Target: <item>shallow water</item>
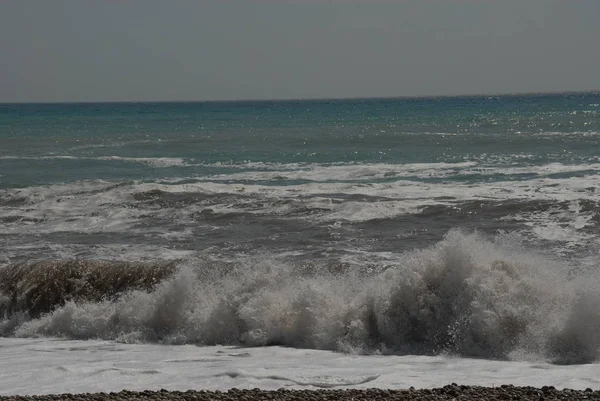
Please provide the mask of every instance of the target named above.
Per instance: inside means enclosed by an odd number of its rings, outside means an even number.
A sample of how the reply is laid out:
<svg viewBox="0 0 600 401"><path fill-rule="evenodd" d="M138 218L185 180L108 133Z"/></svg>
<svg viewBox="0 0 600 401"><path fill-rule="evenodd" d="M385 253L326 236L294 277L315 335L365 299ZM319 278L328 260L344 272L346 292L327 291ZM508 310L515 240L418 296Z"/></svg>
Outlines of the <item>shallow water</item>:
<svg viewBox="0 0 600 401"><path fill-rule="evenodd" d="M274 347L257 348L174 346L162 346L150 344L124 344L100 341L68 341L53 339L0 339L3 358L0 364L0 394L7 395L46 394L119 391L123 389L134 390L186 390L190 389L215 390L254 388L268 389L369 388L432 388L455 382L474 385L497 386L506 383L527 386L553 385L557 388L597 388L599 384L600 365L557 366L541 362L511 362L432 356L359 356L321 351Z"/></svg>

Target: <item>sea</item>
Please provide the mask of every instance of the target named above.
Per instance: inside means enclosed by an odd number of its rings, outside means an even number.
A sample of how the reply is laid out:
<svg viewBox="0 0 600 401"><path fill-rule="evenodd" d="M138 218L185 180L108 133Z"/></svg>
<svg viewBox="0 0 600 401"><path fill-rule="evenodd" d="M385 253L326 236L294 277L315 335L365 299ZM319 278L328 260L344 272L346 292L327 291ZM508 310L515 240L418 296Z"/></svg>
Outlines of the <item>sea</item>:
<svg viewBox="0 0 600 401"><path fill-rule="evenodd" d="M39 104L0 104L0 395L153 389L304 388L433 387L452 383L486 385L515 384L600 389L600 93L582 93L340 100Z"/></svg>

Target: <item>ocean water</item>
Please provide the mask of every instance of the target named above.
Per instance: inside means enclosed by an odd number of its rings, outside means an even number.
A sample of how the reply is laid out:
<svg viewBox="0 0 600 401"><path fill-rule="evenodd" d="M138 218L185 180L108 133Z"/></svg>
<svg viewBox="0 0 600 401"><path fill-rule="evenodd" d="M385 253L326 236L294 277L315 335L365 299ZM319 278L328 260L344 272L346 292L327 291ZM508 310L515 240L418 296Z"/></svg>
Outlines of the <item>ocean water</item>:
<svg viewBox="0 0 600 401"><path fill-rule="evenodd" d="M600 353L600 93L571 93L550 95L246 102L56 104L0 104L0 336L0 351L53 379L36 387L8 373L0 375L4 393L95 389L100 377L111 390L143 384L183 387L184 370L203 371L205 387L407 386L398 364L418 369L412 385L433 386L438 379L488 385L529 379L535 384L544 378L558 384L596 387ZM298 372L283 362L292 356L313 367ZM178 365L170 354L197 355ZM130 359L131 372L118 364Z"/></svg>

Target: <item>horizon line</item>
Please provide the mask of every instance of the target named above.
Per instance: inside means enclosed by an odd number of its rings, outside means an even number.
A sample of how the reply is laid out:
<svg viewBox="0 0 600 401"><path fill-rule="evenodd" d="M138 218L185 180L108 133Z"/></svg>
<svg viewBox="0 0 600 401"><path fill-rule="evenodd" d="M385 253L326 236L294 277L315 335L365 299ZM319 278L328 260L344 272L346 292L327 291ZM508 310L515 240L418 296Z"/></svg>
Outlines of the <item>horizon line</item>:
<svg viewBox="0 0 600 401"><path fill-rule="evenodd" d="M323 101L358 100L383 100L406 99L421 99L475 97L504 97L519 96L554 95L583 94L600 94L600 89L594 89L590 90L543 91L533 92L500 92L478 93L452 94L430 95L368 96L334 97L275 98L253 98L198 100L95 100L73 101L0 101L0 105L39 104L107 104L111 103L115 104L119 103L123 104L132 103L214 103L255 102L294 102Z"/></svg>

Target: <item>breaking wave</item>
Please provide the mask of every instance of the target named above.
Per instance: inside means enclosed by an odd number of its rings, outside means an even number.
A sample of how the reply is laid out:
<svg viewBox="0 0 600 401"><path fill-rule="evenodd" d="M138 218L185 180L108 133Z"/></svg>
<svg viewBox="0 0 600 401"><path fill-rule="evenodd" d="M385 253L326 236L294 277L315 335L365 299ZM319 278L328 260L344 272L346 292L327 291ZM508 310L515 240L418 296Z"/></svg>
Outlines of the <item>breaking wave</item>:
<svg viewBox="0 0 600 401"><path fill-rule="evenodd" d="M32 317L38 317L55 309L70 301L79 302L97 302L109 299L114 299L120 294L133 289L151 291L154 286L173 274L176 268L176 262L148 263L118 262L73 260L75 261L39 261L28 263L23 263L0 269L0 317L3 312L5 316L24 313Z"/></svg>
<svg viewBox="0 0 600 401"><path fill-rule="evenodd" d="M127 342L193 343L201 345L221 344L251 346L279 345L357 353L443 354L500 359L542 358L558 363L586 363L598 360L600 345L600 278L598 274L523 248L519 238L506 234L489 240L481 235L451 231L436 246L403 254L396 266L379 271L352 269L342 264L321 265L310 263L296 265L273 258L240 260L232 264L205 260L153 265L77 262L52 263L48 262L5 267L0 273L0 309L5 316L0 325L0 334L7 336L57 336L76 339L108 339Z"/></svg>

